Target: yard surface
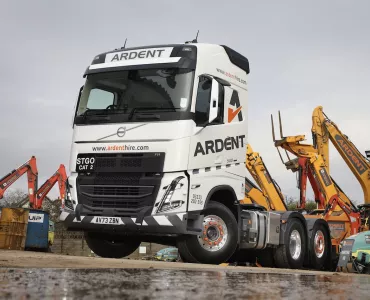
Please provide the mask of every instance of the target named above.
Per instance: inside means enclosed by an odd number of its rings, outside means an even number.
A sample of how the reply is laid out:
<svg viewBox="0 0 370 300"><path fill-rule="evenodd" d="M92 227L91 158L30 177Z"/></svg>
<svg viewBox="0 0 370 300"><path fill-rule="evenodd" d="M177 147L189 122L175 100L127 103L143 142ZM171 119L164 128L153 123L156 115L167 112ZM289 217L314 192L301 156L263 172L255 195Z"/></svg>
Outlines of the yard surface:
<svg viewBox="0 0 370 300"><path fill-rule="evenodd" d="M93 257L81 257L23 251L0 250L0 299L110 299L114 298L127 299L149 299L153 298L166 299L240 299L244 298L253 299L319 299L368 299L368 292L370 288L370 276L344 273L318 272L312 271L205 265L122 259L109 259Z"/></svg>

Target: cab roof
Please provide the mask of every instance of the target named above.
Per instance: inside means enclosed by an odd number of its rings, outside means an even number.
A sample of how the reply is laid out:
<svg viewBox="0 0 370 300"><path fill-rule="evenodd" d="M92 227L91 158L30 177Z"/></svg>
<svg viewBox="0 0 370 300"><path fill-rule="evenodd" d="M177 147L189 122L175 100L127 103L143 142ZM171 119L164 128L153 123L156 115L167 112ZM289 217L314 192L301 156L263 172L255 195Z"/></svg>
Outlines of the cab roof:
<svg viewBox="0 0 370 300"><path fill-rule="evenodd" d="M202 45L210 45L219 46L223 47L226 53L230 60L230 62L237 66L243 70L248 74L250 73L250 68L248 59L240 53L225 45L210 44L200 43L185 43L183 44L168 44L150 45L126 48L124 47L119 48L99 54L95 57L105 57L106 54L125 51L129 51L141 49L159 48L172 47L187 46L198 47L202 47Z"/></svg>

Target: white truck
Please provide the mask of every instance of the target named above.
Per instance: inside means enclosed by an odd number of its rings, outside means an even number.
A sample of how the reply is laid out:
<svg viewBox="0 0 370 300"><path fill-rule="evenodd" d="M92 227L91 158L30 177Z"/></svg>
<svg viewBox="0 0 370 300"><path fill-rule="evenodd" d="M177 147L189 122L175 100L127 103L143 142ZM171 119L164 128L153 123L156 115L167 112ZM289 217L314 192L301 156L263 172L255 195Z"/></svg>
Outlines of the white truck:
<svg viewBox="0 0 370 300"><path fill-rule="evenodd" d="M257 256L266 266L275 265L288 268L301 268L310 255L312 229L314 221L307 220L298 212L271 212L258 205L243 205L239 202L244 198L246 169L244 165L247 139L247 76L250 72L248 59L227 46L193 42L188 43L150 46L133 48L122 48L97 55L85 72L86 82L80 91L75 111L70 166L71 175L68 180L68 193L60 217L68 230L84 230L87 244L98 255L104 257L121 258L133 253L143 241L177 246L183 261L214 264L235 260L255 261Z"/></svg>

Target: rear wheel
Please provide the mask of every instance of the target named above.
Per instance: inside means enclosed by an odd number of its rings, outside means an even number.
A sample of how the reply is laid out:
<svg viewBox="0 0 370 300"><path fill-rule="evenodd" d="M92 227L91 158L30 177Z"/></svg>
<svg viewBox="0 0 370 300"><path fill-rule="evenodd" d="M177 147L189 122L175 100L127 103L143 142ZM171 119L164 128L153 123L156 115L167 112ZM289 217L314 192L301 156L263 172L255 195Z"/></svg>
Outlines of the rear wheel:
<svg viewBox="0 0 370 300"><path fill-rule="evenodd" d="M262 250L256 251L256 255L257 261L262 267L266 267L270 268L275 267L274 256L274 249L271 248L267 248Z"/></svg>
<svg viewBox="0 0 370 300"><path fill-rule="evenodd" d="M220 203L211 201L203 212L204 215L202 233L198 236L194 235L182 236L178 242L178 250L183 261L193 263L218 264L225 262L232 256L237 246L237 237L238 229L236 219L229 209L224 205Z"/></svg>
<svg viewBox="0 0 370 300"><path fill-rule="evenodd" d="M96 254L101 257L108 258L122 258L131 254L139 247L141 241L130 237L123 238L118 236L108 236L89 232L85 232L85 239L87 244L92 251Z"/></svg>
<svg viewBox="0 0 370 300"><path fill-rule="evenodd" d="M276 266L280 268L284 268L297 269L302 268L304 262L304 258L306 251L306 243L305 239L304 228L302 224L299 220L295 218L288 219L287 228L284 237L284 244L278 246L274 254L274 259Z"/></svg>
<svg viewBox="0 0 370 300"><path fill-rule="evenodd" d="M315 224L313 228L312 233L310 240L310 257L311 265L314 269L319 270L325 269L327 264L328 254L330 250L329 239L329 235L326 229L323 224Z"/></svg>

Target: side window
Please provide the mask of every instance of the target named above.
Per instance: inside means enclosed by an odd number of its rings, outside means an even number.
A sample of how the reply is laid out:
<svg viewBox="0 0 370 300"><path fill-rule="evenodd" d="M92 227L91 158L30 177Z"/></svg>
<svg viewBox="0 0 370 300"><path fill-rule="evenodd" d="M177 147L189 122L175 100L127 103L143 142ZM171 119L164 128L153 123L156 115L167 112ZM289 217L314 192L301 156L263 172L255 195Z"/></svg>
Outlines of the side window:
<svg viewBox="0 0 370 300"><path fill-rule="evenodd" d="M114 93L103 90L94 88L90 92L88 100L87 107L89 109L104 109L110 105L114 104Z"/></svg>
<svg viewBox="0 0 370 300"><path fill-rule="evenodd" d="M200 77L198 86L196 102L195 113L196 125L203 125L207 123L209 118L209 112L211 95L212 83L212 79L205 77ZM220 124L224 123L224 87L219 83L218 115L216 119L212 123L213 125Z"/></svg>
<svg viewBox="0 0 370 300"><path fill-rule="evenodd" d="M211 94L212 81L210 78L204 77L200 77L198 86L196 102L195 113L195 117L197 125L201 125L205 124L208 120Z"/></svg>

